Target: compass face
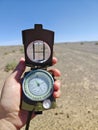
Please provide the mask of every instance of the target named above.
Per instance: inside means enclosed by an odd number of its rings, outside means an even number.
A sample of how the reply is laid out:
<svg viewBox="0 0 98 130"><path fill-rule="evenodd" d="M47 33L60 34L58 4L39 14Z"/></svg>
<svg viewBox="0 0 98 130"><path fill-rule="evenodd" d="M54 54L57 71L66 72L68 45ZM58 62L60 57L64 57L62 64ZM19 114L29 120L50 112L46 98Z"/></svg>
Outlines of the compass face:
<svg viewBox="0 0 98 130"><path fill-rule="evenodd" d="M29 59L33 62L38 63L42 63L48 60L51 54L51 50L48 44L45 42L41 40L37 40L32 42L28 45L27 50L27 55Z"/></svg>
<svg viewBox="0 0 98 130"><path fill-rule="evenodd" d="M48 98L53 92L53 85L54 81L51 75L51 74L46 71L38 69L33 71L32 71L26 75L23 81L23 90L26 96L33 101L42 101Z"/></svg>

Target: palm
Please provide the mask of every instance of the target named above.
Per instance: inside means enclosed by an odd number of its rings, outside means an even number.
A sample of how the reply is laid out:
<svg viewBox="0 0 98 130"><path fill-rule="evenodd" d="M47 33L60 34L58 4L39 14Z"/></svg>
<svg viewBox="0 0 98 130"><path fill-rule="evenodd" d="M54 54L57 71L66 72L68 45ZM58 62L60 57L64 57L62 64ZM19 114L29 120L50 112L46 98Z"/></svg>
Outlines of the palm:
<svg viewBox="0 0 98 130"><path fill-rule="evenodd" d="M20 107L21 92L21 85L19 80L14 79L10 77L9 79L8 77L6 84L5 82L5 86L3 90L4 94L3 93L2 100L3 104L2 104L4 108L5 110L6 108L6 112L8 115L8 112L11 116L11 117L13 116L14 117L13 120L14 125L20 128L26 123L26 119L28 118L26 118L28 113L26 111L22 110L20 110L20 109L19 105ZM9 104L6 103L9 101Z"/></svg>

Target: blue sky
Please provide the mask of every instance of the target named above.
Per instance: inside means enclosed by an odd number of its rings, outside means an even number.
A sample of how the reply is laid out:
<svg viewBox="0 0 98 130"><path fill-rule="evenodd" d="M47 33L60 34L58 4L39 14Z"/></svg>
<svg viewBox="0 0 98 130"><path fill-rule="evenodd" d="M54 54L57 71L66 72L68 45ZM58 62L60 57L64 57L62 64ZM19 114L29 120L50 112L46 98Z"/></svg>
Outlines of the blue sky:
<svg viewBox="0 0 98 130"><path fill-rule="evenodd" d="M11 45L22 44L21 31L22 30L35 27L34 26L34 24L43 24L43 27L47 29L54 30L55 32L55 42L59 42L78 41L98 41L98 0L0 0L0 45Z"/></svg>

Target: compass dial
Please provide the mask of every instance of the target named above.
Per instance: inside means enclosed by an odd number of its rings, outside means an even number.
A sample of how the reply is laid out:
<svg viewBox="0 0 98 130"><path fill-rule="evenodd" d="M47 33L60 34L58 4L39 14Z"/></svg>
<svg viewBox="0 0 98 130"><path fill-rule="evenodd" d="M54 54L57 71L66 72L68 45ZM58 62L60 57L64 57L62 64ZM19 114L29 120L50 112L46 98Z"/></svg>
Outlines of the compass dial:
<svg viewBox="0 0 98 130"><path fill-rule="evenodd" d="M47 92L48 86L47 87L48 84L47 83L43 81L44 80L39 78L39 77L37 78L31 79L28 85L29 89L31 93L37 96L45 94Z"/></svg>
<svg viewBox="0 0 98 130"><path fill-rule="evenodd" d="M23 81L23 90L26 96L33 101L42 101L48 98L53 92L53 85L54 81L52 76L51 75L51 74L46 71L38 69L33 71L32 71L26 75Z"/></svg>
<svg viewBox="0 0 98 130"><path fill-rule="evenodd" d="M27 55L30 60L36 63L42 63L48 60L51 54L51 51L49 46L46 42L39 40L37 40L32 42L28 45L27 50Z"/></svg>

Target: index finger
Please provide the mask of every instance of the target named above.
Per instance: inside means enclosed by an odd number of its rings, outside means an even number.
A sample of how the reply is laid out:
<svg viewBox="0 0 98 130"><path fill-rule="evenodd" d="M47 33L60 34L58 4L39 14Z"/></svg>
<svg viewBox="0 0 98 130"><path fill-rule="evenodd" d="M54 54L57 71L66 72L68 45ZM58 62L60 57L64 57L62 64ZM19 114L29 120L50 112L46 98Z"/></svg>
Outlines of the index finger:
<svg viewBox="0 0 98 130"><path fill-rule="evenodd" d="M53 65L57 63L57 58L55 57L53 57L52 61L52 65Z"/></svg>

